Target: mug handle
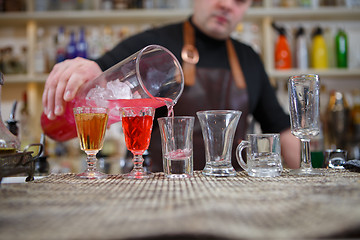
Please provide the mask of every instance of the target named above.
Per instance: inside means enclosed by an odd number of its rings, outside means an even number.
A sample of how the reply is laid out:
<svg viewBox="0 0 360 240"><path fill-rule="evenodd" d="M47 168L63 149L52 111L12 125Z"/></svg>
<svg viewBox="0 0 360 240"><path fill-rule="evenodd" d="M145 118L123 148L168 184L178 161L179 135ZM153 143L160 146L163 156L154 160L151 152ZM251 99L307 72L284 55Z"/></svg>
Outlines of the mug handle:
<svg viewBox="0 0 360 240"><path fill-rule="evenodd" d="M242 157L241 153L243 149L250 146L250 142L248 141L242 140L244 141L241 141L236 150L236 157L239 164L246 172L248 170L248 166L247 165Z"/></svg>

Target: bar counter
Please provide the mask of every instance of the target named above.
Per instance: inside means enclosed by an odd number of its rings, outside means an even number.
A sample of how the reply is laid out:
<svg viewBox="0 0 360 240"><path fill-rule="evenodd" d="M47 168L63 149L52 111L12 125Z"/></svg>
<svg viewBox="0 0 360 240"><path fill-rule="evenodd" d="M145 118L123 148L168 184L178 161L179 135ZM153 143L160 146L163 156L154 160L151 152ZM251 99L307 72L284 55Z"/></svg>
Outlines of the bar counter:
<svg viewBox="0 0 360 240"><path fill-rule="evenodd" d="M53 174L33 182L16 184L2 184L0 188L0 239L116 239L295 239L334 238L360 237L360 173L347 170L332 170L324 169L324 175L310 177L289 175L286 169L279 178L256 178L247 176L245 172L238 172L236 177L228 178L217 178L205 177L199 172L195 172L194 177L189 179L168 179L161 173L156 173L153 179L137 181L124 179L119 175L110 175L107 179L97 180L76 179L75 174Z"/></svg>

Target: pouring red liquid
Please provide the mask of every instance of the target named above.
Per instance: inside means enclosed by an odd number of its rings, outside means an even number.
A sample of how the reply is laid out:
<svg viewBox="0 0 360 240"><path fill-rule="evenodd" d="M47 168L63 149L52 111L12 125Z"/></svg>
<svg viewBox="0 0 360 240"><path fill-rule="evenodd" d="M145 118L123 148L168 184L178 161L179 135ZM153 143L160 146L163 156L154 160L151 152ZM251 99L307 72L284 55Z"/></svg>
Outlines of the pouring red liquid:
<svg viewBox="0 0 360 240"><path fill-rule="evenodd" d="M44 132L47 136L56 141L66 141L71 139L77 137L76 126L73 112L73 108L80 105L85 105L83 104L79 104L79 101L72 100L74 101L69 102L66 104L64 114L60 116L58 116L53 120L49 120L46 115L42 112L41 119L41 125ZM143 98L139 99L120 99L108 100L108 108L110 109L109 113L108 126L114 123L121 121L119 108L123 107L149 107L158 108L163 106L167 106L169 110L169 114L172 112L173 100L168 98Z"/></svg>
<svg viewBox="0 0 360 240"><path fill-rule="evenodd" d="M180 96L184 87L184 81L182 69L180 64L176 58L170 51L163 47L158 45L149 45L111 67L94 79L82 85L78 90L76 99L67 103L65 113L54 120L50 120L43 113L41 117L41 125L46 135L55 140L60 141L65 141L77 136L73 111L74 107L94 106L105 107L109 108L109 114L108 125L115 123L120 121L120 108L125 107L147 107L158 108L166 105L172 115L172 107ZM105 98L111 96L121 96L125 98L135 98L133 99L122 99L110 100ZM107 101L100 104L90 99L88 102L88 95L94 99L105 100ZM166 98L153 97L155 96L161 96Z"/></svg>

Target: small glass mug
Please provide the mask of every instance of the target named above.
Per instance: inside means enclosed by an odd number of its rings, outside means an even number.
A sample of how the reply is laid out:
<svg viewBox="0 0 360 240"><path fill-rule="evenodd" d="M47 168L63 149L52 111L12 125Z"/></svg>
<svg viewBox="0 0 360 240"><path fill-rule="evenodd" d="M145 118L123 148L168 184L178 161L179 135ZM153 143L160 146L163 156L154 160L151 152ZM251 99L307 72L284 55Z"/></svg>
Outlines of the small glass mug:
<svg viewBox="0 0 360 240"><path fill-rule="evenodd" d="M236 154L237 160L241 167L246 171L249 176L258 177L273 177L280 176L283 169L281 157L280 134L247 134L247 140L241 141L236 150ZM246 164L241 154L244 148L247 148L247 162Z"/></svg>
<svg viewBox="0 0 360 240"><path fill-rule="evenodd" d="M325 162L324 164L326 168L340 169L344 169L344 166L342 166L346 163L347 159L347 152L346 150L338 149L326 149L324 152L324 156L325 160L323 161Z"/></svg>

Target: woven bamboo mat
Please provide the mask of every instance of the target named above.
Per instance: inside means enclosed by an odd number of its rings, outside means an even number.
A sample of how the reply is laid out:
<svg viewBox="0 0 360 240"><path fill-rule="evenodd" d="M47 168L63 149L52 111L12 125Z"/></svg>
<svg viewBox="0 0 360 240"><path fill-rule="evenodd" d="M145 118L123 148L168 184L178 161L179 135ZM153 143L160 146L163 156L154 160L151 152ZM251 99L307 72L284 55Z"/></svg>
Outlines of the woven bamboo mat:
<svg viewBox="0 0 360 240"><path fill-rule="evenodd" d="M308 177L290 176L286 171L278 178L250 178L243 172L232 178L216 178L204 177L198 171L192 179L173 180L165 178L162 173L156 173L153 179L140 181L124 179L120 176L111 176L107 179L97 180L84 180L75 178L74 174L51 175L31 183L2 185L0 189L0 239L144 239L258 239L331 238L353 236L360 236L360 173L345 171L326 170L325 176Z"/></svg>

